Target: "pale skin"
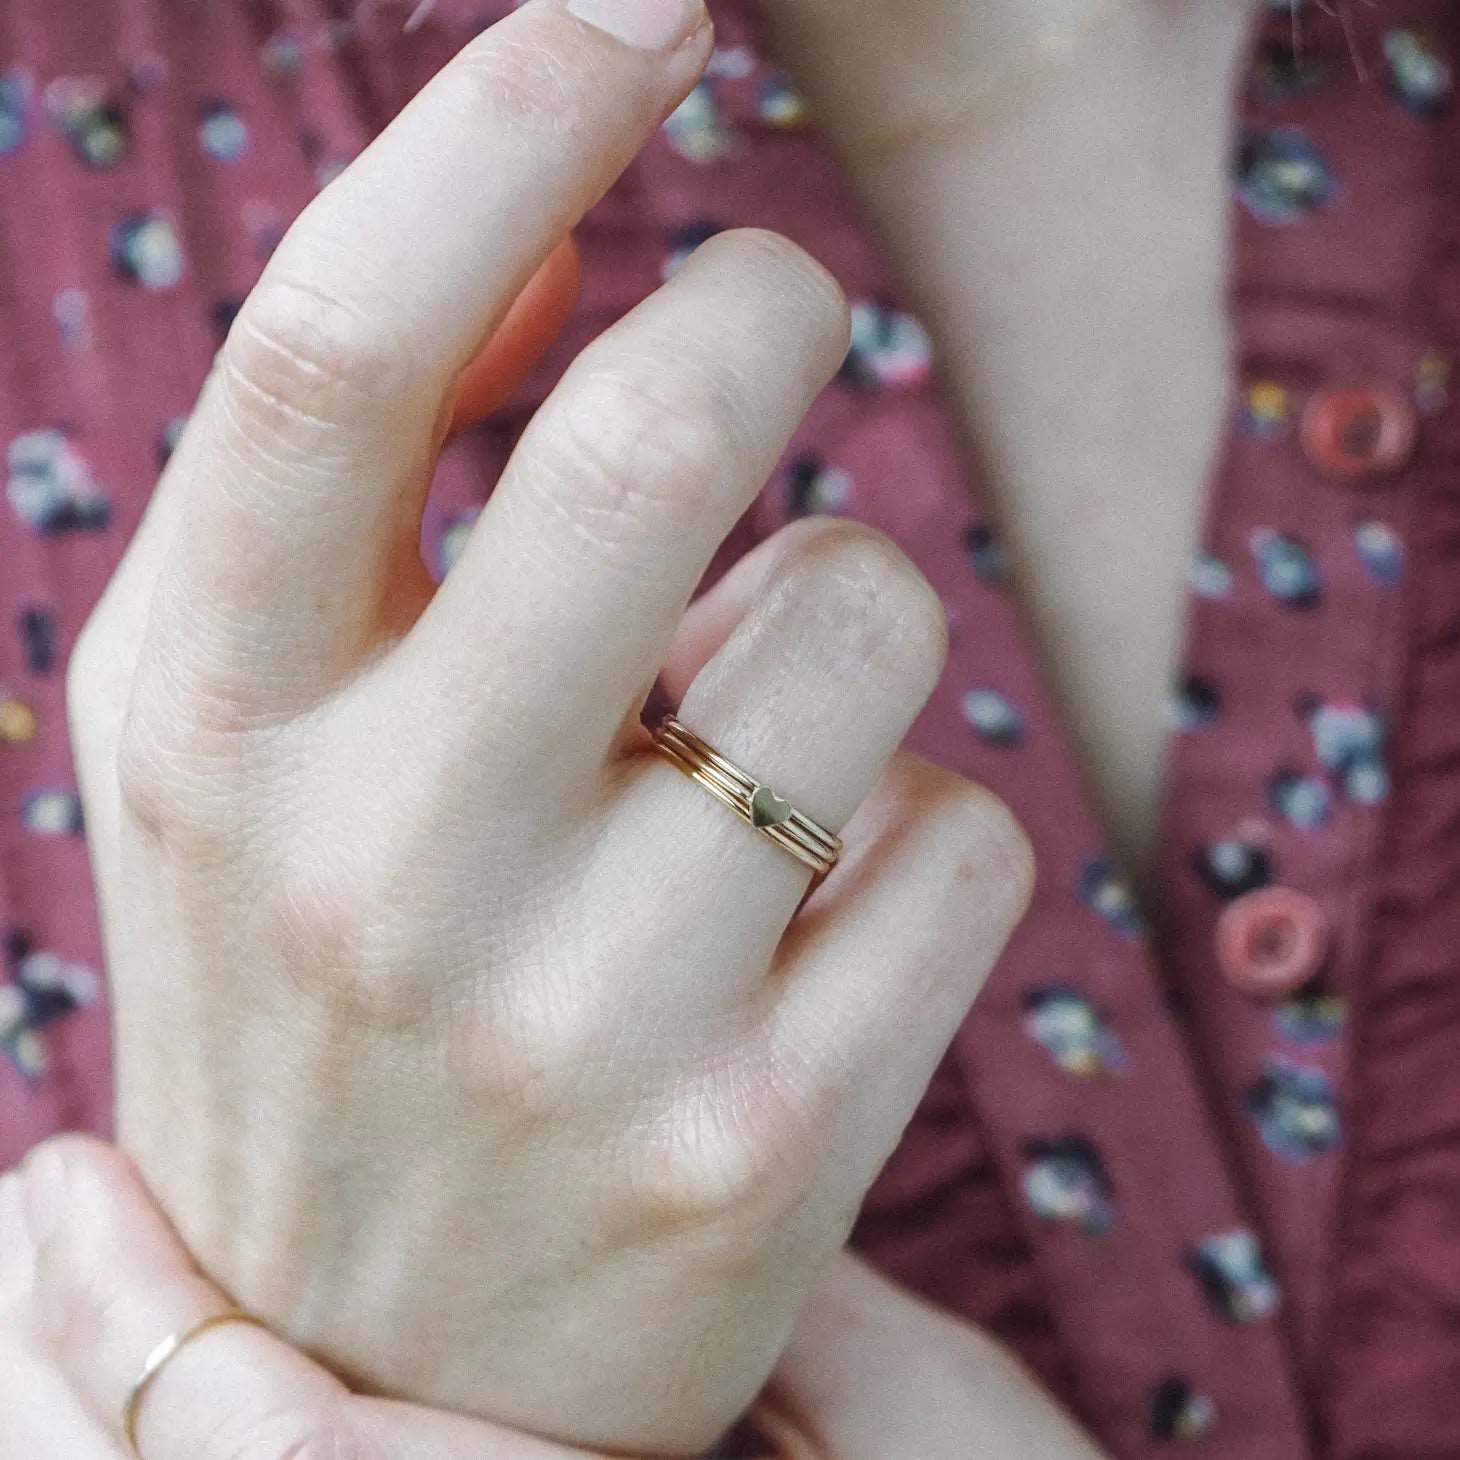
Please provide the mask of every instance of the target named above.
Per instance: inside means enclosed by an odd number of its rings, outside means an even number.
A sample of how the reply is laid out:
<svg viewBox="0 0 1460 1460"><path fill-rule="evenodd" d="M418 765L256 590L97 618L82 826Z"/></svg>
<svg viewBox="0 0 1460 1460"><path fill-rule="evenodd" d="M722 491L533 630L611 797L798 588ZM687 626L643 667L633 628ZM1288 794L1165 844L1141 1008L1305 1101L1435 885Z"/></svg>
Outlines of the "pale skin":
<svg viewBox="0 0 1460 1460"><path fill-rule="evenodd" d="M70 697L115 989L119 1133L184 1246L225 1289L356 1387L407 1397L562 1446L670 1455L700 1450L752 1401L836 1269L847 1226L1028 897L1030 853L1005 810L983 792L897 749L941 669L944 631L936 598L895 548L858 528L811 523L774 538L693 607L692 587L846 348L845 302L812 260L765 234L722 236L583 356L529 431L449 581L436 593L415 553L416 517L434 453L461 406L478 349L569 228L694 81L711 41L699 19L632 46L536 0L467 50L295 226L239 320L137 540L73 659ZM1176 583L1194 532L1207 442L1188 419L1126 457L1147 372L1214 428L1221 363L1216 250L1200 235L1226 103L1191 101L1191 197L1144 220L1168 246L1163 310L1137 285L1098 322L1048 301L1089 297L1026 243L1056 221L1058 189L1005 162L1010 144L1047 163L1071 138L1069 108L1101 103L1044 62L1002 114L919 130L921 66L873 68L848 37L891 20L875 6L838 31L829 5L793 0L780 18L825 113L910 272L997 490L1037 632L1088 755L1101 804L1144 806L1111 829L1137 861L1152 834L1154 702L1173 652ZM847 837L847 860L798 914L807 874L648 752L636 712L660 666L684 720ZM1136 110L1135 79L1176 103L1200 59L1235 54L1237 27L1130 1L1069 36L1115 72L1106 102ZM897 42L913 63L922 37L975 67L986 52L964 8L925 3ZM1028 40L1012 14L988 52L1012 75ZM1103 367L1094 387L1037 332L1060 319L1059 348ZM1019 1416L1058 1425L1046 1401L1010 1380ZM181 1287L158 1332L198 1316ZM876 1453L937 1457L925 1434ZM1140 196L1091 214L1111 234ZM1104 532L1110 549L1092 566L1073 547ZM1115 531L1138 506L1151 534Z"/></svg>
<svg viewBox="0 0 1460 1460"><path fill-rule="evenodd" d="M63 1136L32 1152L20 1170L0 1177L0 1429L7 1455L123 1460L115 1421L138 1361L179 1313L218 1313L227 1299L197 1268L132 1167L112 1146ZM927 1306L846 1254L837 1257L807 1302L755 1417L773 1460L1006 1460L1012 1456L1089 1460L1100 1457L1003 1349L971 1327ZM272 1334L250 1326L215 1327L179 1352L148 1389L139 1409L139 1437L147 1460L610 1460L603 1452L570 1448L502 1426L405 1402L352 1394L337 1377Z"/></svg>
<svg viewBox="0 0 1460 1460"><path fill-rule="evenodd" d="M1252 7L1247 0L1024 0L996 6L925 0L859 6L853 25L841 0L777 0L766 8L784 50L880 226L920 315L932 330L973 451L983 464L1035 641L1109 839L1149 900L1160 896L1147 875L1158 827L1168 725L1165 703L1181 647L1186 570L1199 540L1207 481L1227 399L1226 256L1232 99Z"/></svg>

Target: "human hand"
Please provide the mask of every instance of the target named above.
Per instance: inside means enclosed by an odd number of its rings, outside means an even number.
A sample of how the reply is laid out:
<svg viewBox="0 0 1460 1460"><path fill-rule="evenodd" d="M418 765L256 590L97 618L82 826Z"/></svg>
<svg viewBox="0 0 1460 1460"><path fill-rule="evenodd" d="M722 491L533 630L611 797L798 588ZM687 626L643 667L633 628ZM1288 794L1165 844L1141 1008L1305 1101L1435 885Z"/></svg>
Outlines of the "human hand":
<svg viewBox="0 0 1460 1460"><path fill-rule="evenodd" d="M657 294L585 352L533 422L446 584L436 591L417 553L420 505L466 363L551 248L693 82L710 46L699 12L652 34L647 19L675 6L595 0L639 25L637 49L577 20L559 0L535 0L473 43L303 215L242 310L135 544L71 660L72 716L113 979L119 1135L192 1253L243 1304L351 1382L587 1445L664 1453L703 1449L758 1390L1026 898L1029 855L1003 808L953 776L893 755L942 666L942 612L928 587L891 545L847 524L806 524L762 547L686 615L691 591L846 349L845 303L825 272L781 239L737 233L707 243ZM809 874L651 752L638 714L662 665L684 720L819 819L846 830L849 856L796 917Z"/></svg>
<svg viewBox="0 0 1460 1460"><path fill-rule="evenodd" d="M122 1453L120 1417L130 1388L155 1342L229 1307L229 1299L197 1269L128 1161L116 1150L92 1139L63 1136L34 1151L19 1171L0 1177L0 1437L6 1455L114 1460ZM1046 1460L1095 1460L1097 1455L1004 1352L975 1330L920 1303L845 1254L814 1293L756 1419L777 1460L963 1460L1036 1454ZM146 1389L134 1412L138 1449L147 1460L234 1460L241 1455L312 1460L604 1460L498 1427L404 1403L354 1395L328 1372L262 1328L231 1324L211 1329L177 1351Z"/></svg>

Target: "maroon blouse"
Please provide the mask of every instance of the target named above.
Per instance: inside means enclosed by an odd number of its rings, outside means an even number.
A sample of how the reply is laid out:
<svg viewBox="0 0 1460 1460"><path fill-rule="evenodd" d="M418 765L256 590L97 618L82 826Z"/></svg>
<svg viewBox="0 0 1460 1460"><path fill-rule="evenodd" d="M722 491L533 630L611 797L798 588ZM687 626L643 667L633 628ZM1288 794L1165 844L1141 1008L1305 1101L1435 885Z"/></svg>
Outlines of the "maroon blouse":
<svg viewBox="0 0 1460 1460"><path fill-rule="evenodd" d="M896 1274L1008 1339L1119 1456L1186 1450L1213 1460L1431 1460L1460 1453L1460 420L1449 379L1460 332L1460 120L1450 98L1460 11L1445 0L1350 6L1356 66L1337 21L1309 5L1301 55L1291 49L1288 0L1259 9L1233 168L1239 373L1202 556L1193 566L1186 669L1172 699L1173 765L1160 853L1164 925L1147 928L1107 855L1008 594L1001 553L932 386L926 335L900 308L837 173L736 0L722 0L711 74L582 230L587 290L577 322L519 402L449 450L427 521L427 552L445 569L527 415L572 352L650 290L698 240L731 223L780 228L819 254L842 278L857 309L853 351L720 563L802 512L837 512L873 522L906 546L944 596L955 634L947 675L911 738L916 749L996 788L1020 813L1041 854L1037 902L864 1210L856 1241ZM119 0L78 12L49 0L9 0L0 13L0 434L7 457L0 565L0 1163L58 1127L107 1128L109 1096L101 953L63 718L61 666L116 561L234 310L288 220L471 32L508 7L508 0L231 0L191 5Z"/></svg>

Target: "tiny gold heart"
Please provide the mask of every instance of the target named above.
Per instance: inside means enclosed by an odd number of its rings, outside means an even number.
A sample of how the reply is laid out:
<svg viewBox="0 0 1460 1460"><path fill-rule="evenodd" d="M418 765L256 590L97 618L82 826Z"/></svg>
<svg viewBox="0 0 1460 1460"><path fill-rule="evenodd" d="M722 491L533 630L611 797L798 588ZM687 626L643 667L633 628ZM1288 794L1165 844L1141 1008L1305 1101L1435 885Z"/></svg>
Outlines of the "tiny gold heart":
<svg viewBox="0 0 1460 1460"><path fill-rule="evenodd" d="M763 829L779 825L787 821L793 812L792 805L777 795L768 787L762 785L757 787L751 799L751 823L754 828Z"/></svg>

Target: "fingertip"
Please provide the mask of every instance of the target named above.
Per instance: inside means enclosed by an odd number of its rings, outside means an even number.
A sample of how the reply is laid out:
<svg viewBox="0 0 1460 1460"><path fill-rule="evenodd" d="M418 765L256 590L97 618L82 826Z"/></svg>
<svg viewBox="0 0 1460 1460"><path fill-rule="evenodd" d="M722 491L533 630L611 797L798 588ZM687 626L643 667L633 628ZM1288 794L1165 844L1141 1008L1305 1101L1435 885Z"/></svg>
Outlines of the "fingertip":
<svg viewBox="0 0 1460 1460"><path fill-rule="evenodd" d="M62 1223L75 1220L83 1224L102 1220L118 1199L125 1197L130 1186L140 1194L140 1180L130 1162L114 1147L91 1135L68 1132L53 1136L30 1150L18 1169L21 1197L32 1240L40 1246L53 1239Z"/></svg>
<svg viewBox="0 0 1460 1460"><path fill-rule="evenodd" d="M988 909L986 892L992 888L1001 900L991 911L1012 930L1028 911L1037 883L1037 855L1023 826L1006 802L986 787L942 765L904 749L893 760L876 792L866 805L869 842L915 822L925 827L925 845L951 853L950 880L954 887L976 885L984 895L973 905L959 892L954 901L975 907L980 916Z"/></svg>
<svg viewBox="0 0 1460 1460"><path fill-rule="evenodd" d="M978 795L992 857L1005 874L1003 880L1008 890L1011 928L1017 927L1029 910L1038 885L1038 858L1032 842L1023 826L1007 803L986 788L978 787Z"/></svg>
<svg viewBox="0 0 1460 1460"><path fill-rule="evenodd" d="M751 282L774 299L777 319L800 343L800 352L821 386L830 380L845 361L850 342L851 318L849 302L838 278L818 259L783 234L756 227L740 227L716 233L699 246L682 267L684 271L714 270Z"/></svg>
<svg viewBox="0 0 1460 1460"><path fill-rule="evenodd" d="M66 1288L95 1281L119 1287L135 1281L204 1283L189 1253L129 1156L115 1145L84 1133L66 1133L50 1138L30 1151L19 1168L21 1205L42 1278Z"/></svg>

